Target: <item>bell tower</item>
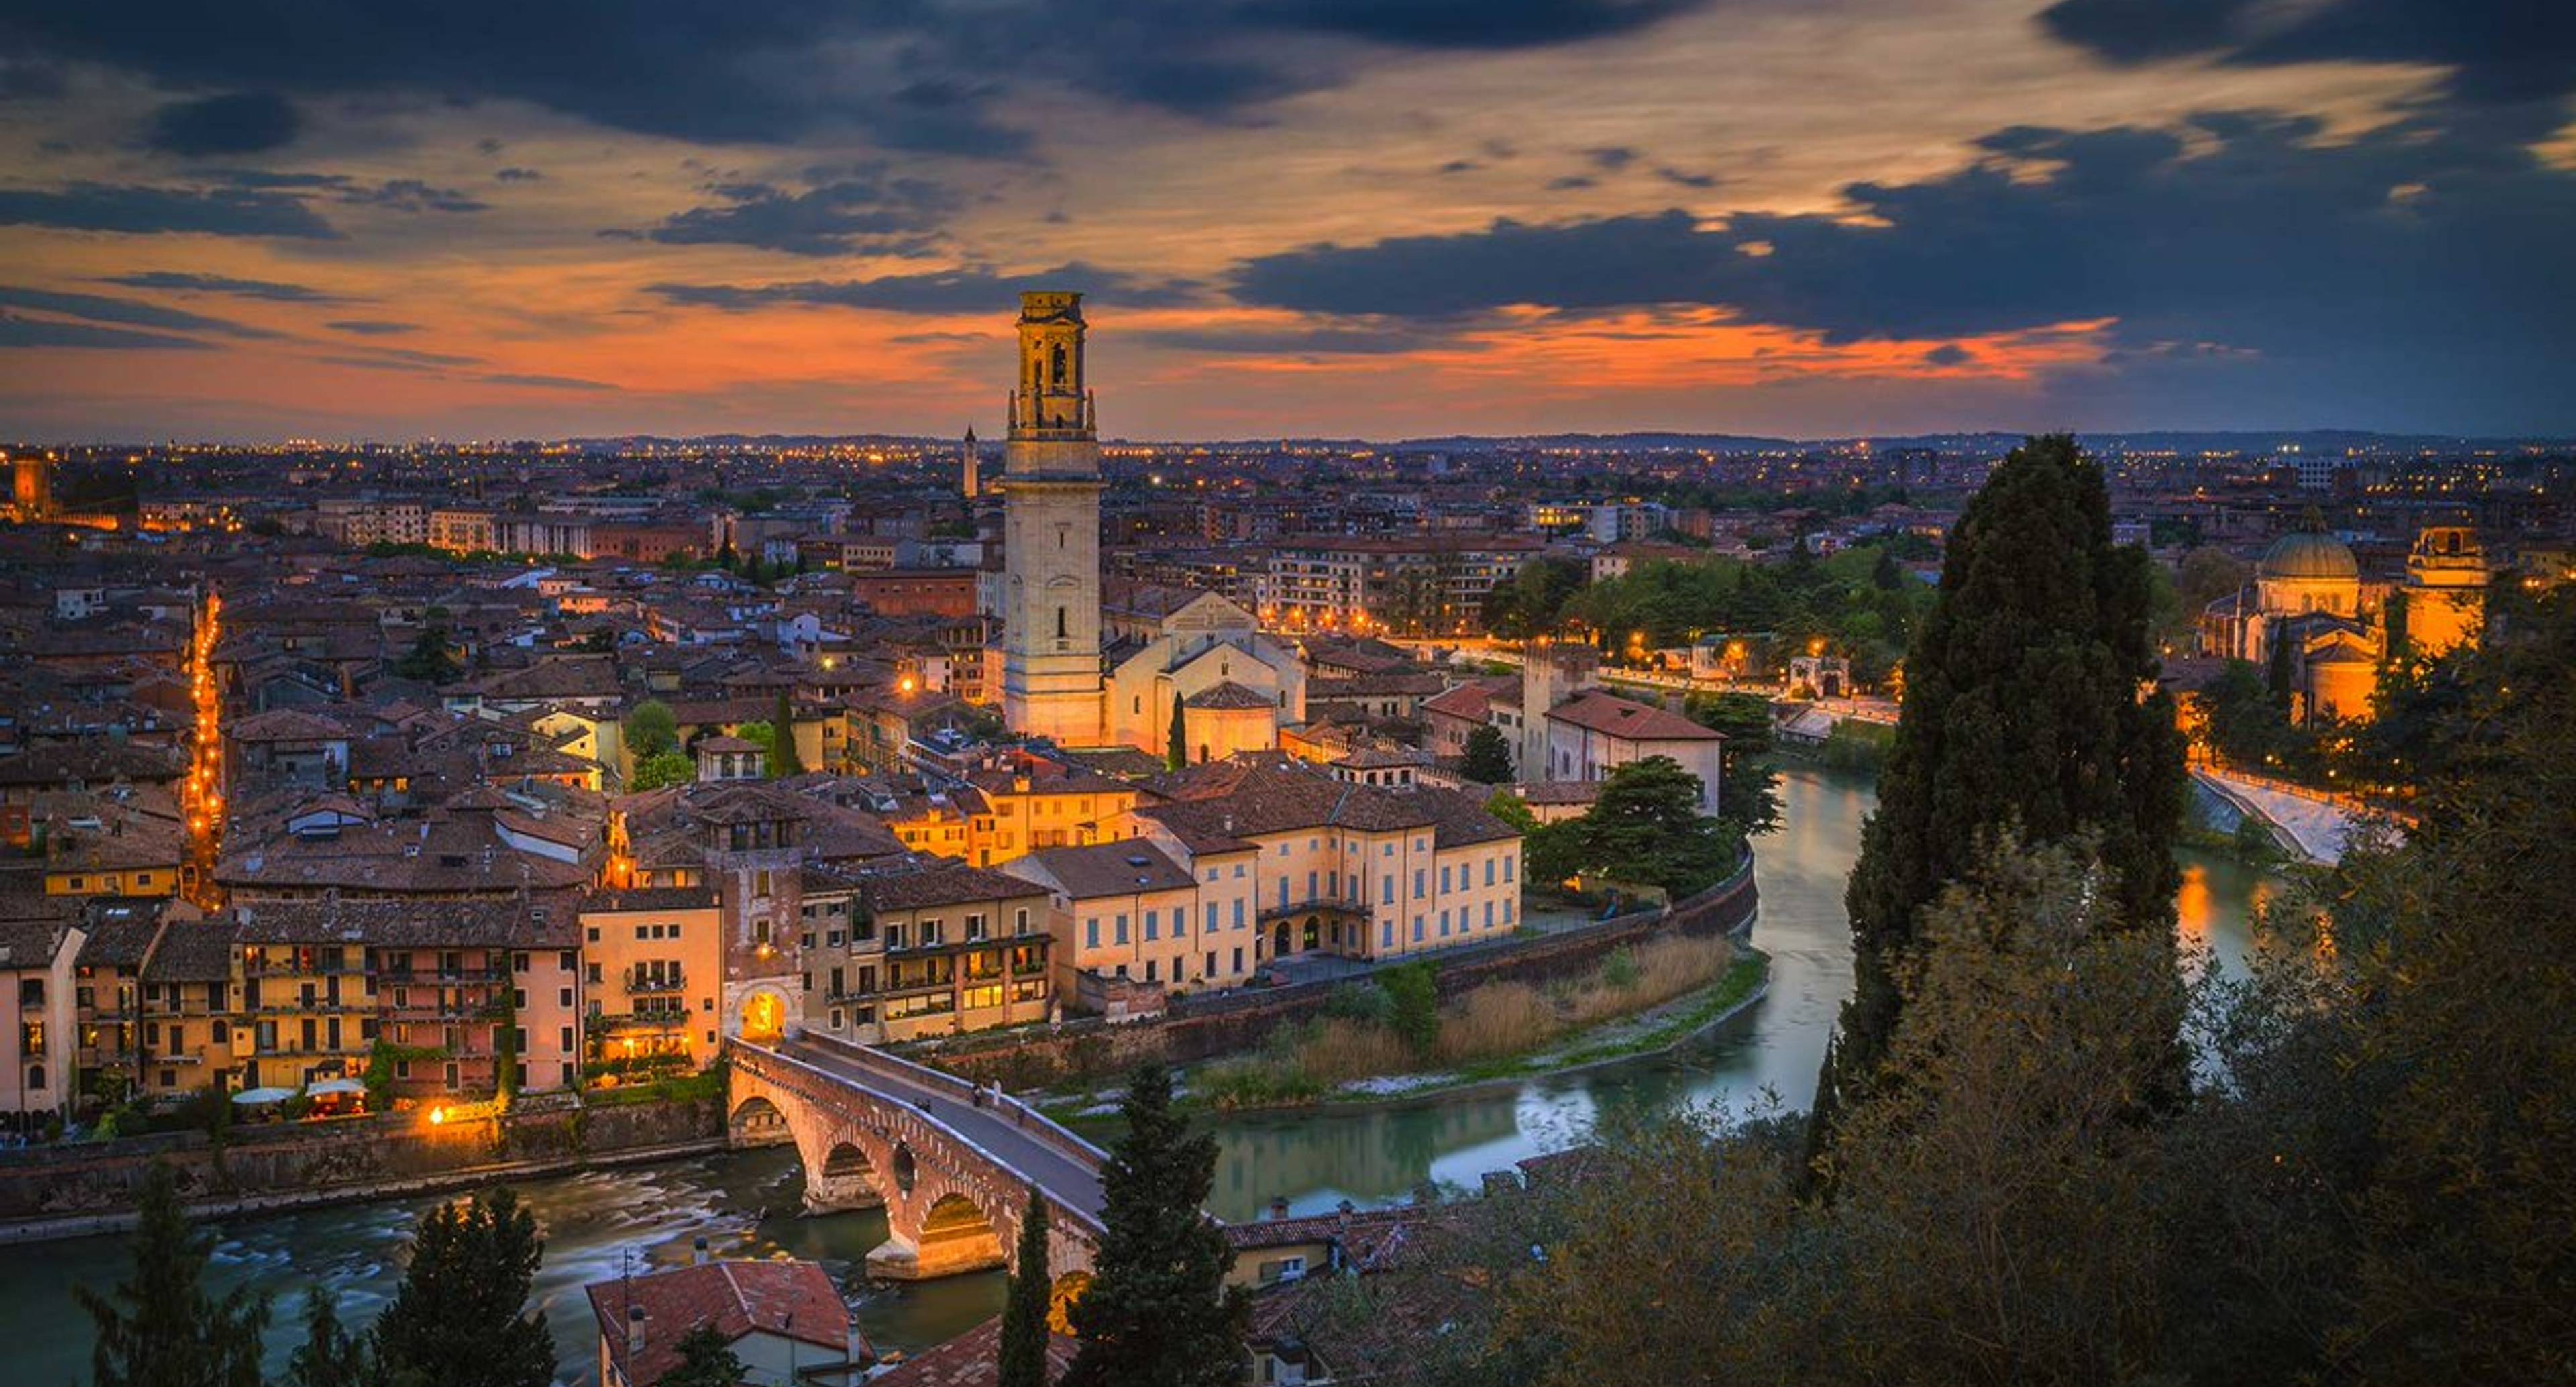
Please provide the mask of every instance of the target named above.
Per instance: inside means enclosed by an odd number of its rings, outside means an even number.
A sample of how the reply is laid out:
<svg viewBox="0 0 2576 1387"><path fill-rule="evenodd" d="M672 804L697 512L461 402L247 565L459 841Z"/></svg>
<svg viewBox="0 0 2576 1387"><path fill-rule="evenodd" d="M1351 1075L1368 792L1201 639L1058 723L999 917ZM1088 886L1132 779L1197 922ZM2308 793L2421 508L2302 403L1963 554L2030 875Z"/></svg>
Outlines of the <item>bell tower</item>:
<svg viewBox="0 0 2576 1387"><path fill-rule="evenodd" d="M1085 382L1086 325L1078 292L1031 292L1022 294L1018 372L1010 397L1005 465L1002 702L1006 724L1015 732L1046 736L1068 746L1098 746L1104 741L1099 600L1099 500L1102 487L1093 403Z"/></svg>

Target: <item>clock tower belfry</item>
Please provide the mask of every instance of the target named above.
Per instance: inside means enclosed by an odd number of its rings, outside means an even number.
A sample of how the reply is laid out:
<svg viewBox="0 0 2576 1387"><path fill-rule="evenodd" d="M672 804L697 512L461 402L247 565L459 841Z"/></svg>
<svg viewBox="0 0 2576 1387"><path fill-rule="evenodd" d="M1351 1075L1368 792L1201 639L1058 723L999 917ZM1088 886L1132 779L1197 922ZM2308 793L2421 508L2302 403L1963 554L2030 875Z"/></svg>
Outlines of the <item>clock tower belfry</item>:
<svg viewBox="0 0 2576 1387"><path fill-rule="evenodd" d="M1102 485L1092 397L1085 384L1086 325L1078 292L1024 292L1018 327L1019 366L1010 404L1004 475L1004 572L1001 700L1006 723L1013 731L1049 737L1067 746L1099 746L1104 734L1100 623L1099 508Z"/></svg>

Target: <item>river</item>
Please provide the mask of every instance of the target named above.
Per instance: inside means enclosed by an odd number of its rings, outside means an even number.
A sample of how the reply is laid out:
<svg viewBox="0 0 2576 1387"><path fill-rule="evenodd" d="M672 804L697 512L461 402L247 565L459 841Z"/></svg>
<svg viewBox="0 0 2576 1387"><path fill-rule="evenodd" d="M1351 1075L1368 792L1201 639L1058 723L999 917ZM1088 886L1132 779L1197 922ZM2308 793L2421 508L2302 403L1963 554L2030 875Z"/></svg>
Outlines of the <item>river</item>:
<svg viewBox="0 0 2576 1387"><path fill-rule="evenodd" d="M1791 1107L1808 1103L1828 1033L1852 975L1842 889L1873 794L1864 779L1796 768L1783 775L1783 827L1756 845L1761 904L1753 940L1773 958L1769 994L1747 1012L1679 1052L1494 1093L1351 1111L1235 1117L1222 1122L1212 1211L1229 1219L1251 1218L1276 1197L1302 1212L1401 1199L1426 1180L1474 1188L1485 1173L1572 1142L1602 1110L1692 1102L1745 1102L1767 1087ZM798 1256L820 1261L847 1284L886 1226L875 1210L802 1218L793 1150L777 1148L527 1182L520 1188L548 1239L535 1294L557 1338L565 1382L592 1381L596 1333L582 1286L622 1274L684 1264L701 1236L718 1256ZM251 1281L280 1297L270 1342L280 1361L298 1339L301 1295L317 1281L340 1294L343 1319L369 1320L395 1288L406 1230L433 1199L413 1199L232 1221L219 1228L209 1280L218 1292ZM11 1344L9 1383L86 1383L90 1333L68 1287L112 1285L128 1267L123 1239L101 1238L9 1249L0 1256L0 1341ZM955 1335L999 1310L1002 1282L997 1272L919 1285L872 1288L857 1301L861 1327L878 1347L916 1350ZM2253 908L2274 885L2266 876L2222 859L2186 852L2180 926L2186 939L2207 944L2223 964L2245 956Z"/></svg>

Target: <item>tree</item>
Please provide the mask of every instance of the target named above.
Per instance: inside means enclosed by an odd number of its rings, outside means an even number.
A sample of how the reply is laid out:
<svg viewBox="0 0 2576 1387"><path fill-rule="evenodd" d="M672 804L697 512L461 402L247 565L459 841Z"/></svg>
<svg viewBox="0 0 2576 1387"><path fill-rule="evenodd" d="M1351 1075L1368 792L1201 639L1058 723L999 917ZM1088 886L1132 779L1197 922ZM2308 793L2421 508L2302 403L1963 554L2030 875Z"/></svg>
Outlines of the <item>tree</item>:
<svg viewBox="0 0 2576 1387"><path fill-rule="evenodd" d="M1819 1153L1841 1114L1871 1090L1904 1004L1897 980L1914 947L1918 914L1972 866L1982 842L2008 823L2042 847L2088 833L2099 846L2115 908L2102 918L2170 945L2179 872L2172 855L2186 784L2172 700L2151 688L2159 666L2149 627L2153 595L2144 552L2112 544L2107 491L2101 472L2067 435L2033 438L2008 456L1964 510L1946 554L1938 597L1909 649L1904 707L1847 894L1855 948L1855 986L1826 1057L1811 1121Z"/></svg>
<svg viewBox="0 0 2576 1387"><path fill-rule="evenodd" d="M1389 1025L1419 1057L1429 1055L1438 1041L1440 1022L1436 975L1428 962L1417 962L1383 970L1376 980L1389 999Z"/></svg>
<svg viewBox="0 0 2576 1387"><path fill-rule="evenodd" d="M1470 781L1491 785L1508 783L1515 778L1509 743L1500 730L1489 724L1480 724L1466 737L1460 774Z"/></svg>
<svg viewBox="0 0 2576 1387"><path fill-rule="evenodd" d="M1092 1282L1070 1313L1080 1349L1063 1382L1069 1387L1234 1387L1241 1375L1240 1334L1248 1312L1245 1293L1223 1283L1231 1258L1223 1233L1201 1213L1213 1184L1217 1147L1212 1135L1191 1131L1185 1116L1173 1112L1170 1071L1152 1063L1137 1070L1121 1109L1126 1128L1103 1171L1104 1223Z"/></svg>
<svg viewBox="0 0 2576 1387"><path fill-rule="evenodd" d="M1016 1266L1009 1279L1000 1338L999 1387L1048 1387L1047 1370L1052 1280L1048 1263L1048 1207L1041 1193L1033 1186L1029 1191L1019 1239Z"/></svg>
<svg viewBox="0 0 2576 1387"><path fill-rule="evenodd" d="M689 755L676 750L667 750L639 760L628 787L636 793L690 782L696 777L696 763Z"/></svg>
<svg viewBox="0 0 2576 1387"><path fill-rule="evenodd" d="M1167 732L1166 760L1168 769L1178 771L1188 764L1188 746L1185 722L1186 715L1185 702L1177 688L1173 695Z"/></svg>
<svg viewBox="0 0 2576 1387"><path fill-rule="evenodd" d="M504 1187L430 1210L414 1233L410 1262L400 1287L369 1333L370 1348L388 1382L405 1387L548 1387L556 1368L552 1340L541 1316L524 1308L544 1249L532 1215L519 1205L513 1192Z"/></svg>
<svg viewBox="0 0 2576 1387"><path fill-rule="evenodd" d="M1741 834L1701 812L1702 781L1668 757L1653 756L1618 767L1606 778L1592 808L1572 823L1583 872L1602 874L1614 880L1658 887L1677 899L1716 883L1736 867L1741 851Z"/></svg>
<svg viewBox="0 0 2576 1387"><path fill-rule="evenodd" d="M788 690L782 688L777 694L776 705L771 724L773 734L768 765L772 778L786 778L804 774L806 770L797 745L794 714Z"/></svg>
<svg viewBox="0 0 2576 1387"><path fill-rule="evenodd" d="M675 716L669 705L659 700L645 700L629 712L622 725L626 751L638 761L677 748L677 726Z"/></svg>
<svg viewBox="0 0 2576 1387"><path fill-rule="evenodd" d="M212 1243L189 1226L170 1167L157 1160L147 1169L138 1202L138 1222L130 1243L134 1262L131 1277L102 1294L85 1285L73 1286L74 1299L94 1322L93 1387L260 1387L261 1337L269 1317L269 1302L243 1287L216 1301L199 1284Z"/></svg>
<svg viewBox="0 0 2576 1387"><path fill-rule="evenodd" d="M288 1387L362 1387L370 1381L363 1337L352 1335L339 1320L334 1298L317 1285L309 1288L304 1313L306 1340L292 1354L287 1381Z"/></svg>
<svg viewBox="0 0 2576 1387"><path fill-rule="evenodd" d="M746 1379L748 1368L733 1351L729 1342L712 1324L700 1324L690 1329L675 1345L680 1361L656 1380L652 1387L739 1387Z"/></svg>
<svg viewBox="0 0 2576 1387"><path fill-rule="evenodd" d="M1771 832L1779 825L1780 811L1777 770L1764 759L1775 747L1769 702L1758 694L1722 693L1706 697L1694 696L1685 707L1692 719L1724 735L1717 813L1749 837Z"/></svg>
<svg viewBox="0 0 2576 1387"><path fill-rule="evenodd" d="M450 648L450 631L443 623L433 622L423 627L405 654L394 662L393 670L400 677L441 686L454 680L462 671Z"/></svg>

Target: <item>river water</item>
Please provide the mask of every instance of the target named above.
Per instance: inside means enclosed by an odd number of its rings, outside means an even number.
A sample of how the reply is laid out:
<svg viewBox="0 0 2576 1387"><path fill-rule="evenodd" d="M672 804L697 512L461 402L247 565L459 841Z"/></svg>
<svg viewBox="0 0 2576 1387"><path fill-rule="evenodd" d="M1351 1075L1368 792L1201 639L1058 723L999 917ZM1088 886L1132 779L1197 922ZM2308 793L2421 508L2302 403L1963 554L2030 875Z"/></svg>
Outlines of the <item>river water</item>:
<svg viewBox="0 0 2576 1387"><path fill-rule="evenodd" d="M1488 1094L1350 1111L1237 1117L1223 1121L1212 1211L1229 1219L1252 1218L1275 1197L1301 1212L1402 1199L1427 1180L1475 1188L1483 1174L1573 1142L1602 1111L1690 1102L1745 1102L1767 1087L1794 1108L1809 1102L1826 1038L1852 976L1842 889L1872 797L1867 779L1794 769L1783 775L1784 825L1756 845L1761 908L1752 939L1772 957L1769 994L1744 1014L1679 1052ZM526 1182L518 1190L540 1219L548 1243L535 1294L556 1336L566 1383L594 1380L595 1332L583 1285L686 1262L700 1236L717 1256L796 1256L820 1261L847 1285L887 1230L876 1210L803 1218L793 1149L775 1148ZM394 1289L407 1230L433 1199L413 1199L232 1221L220 1226L209 1280L218 1292L250 1281L279 1297L270 1343L280 1362L300 1336L297 1318L305 1288L317 1282L337 1292L344 1320L370 1320ZM106 1288L127 1271L124 1240L106 1238L0 1249L0 1342L10 1346L1 1381L49 1385L87 1382L90 1330L69 1294L75 1282ZM919 1285L871 1288L857 1299L861 1327L878 1347L916 1350L952 1337L999 1310L1003 1283L996 1272ZM2185 939L2207 944L2223 964L2245 956L2252 910L2275 885L2268 877L2224 860L2186 852L2180 923Z"/></svg>

